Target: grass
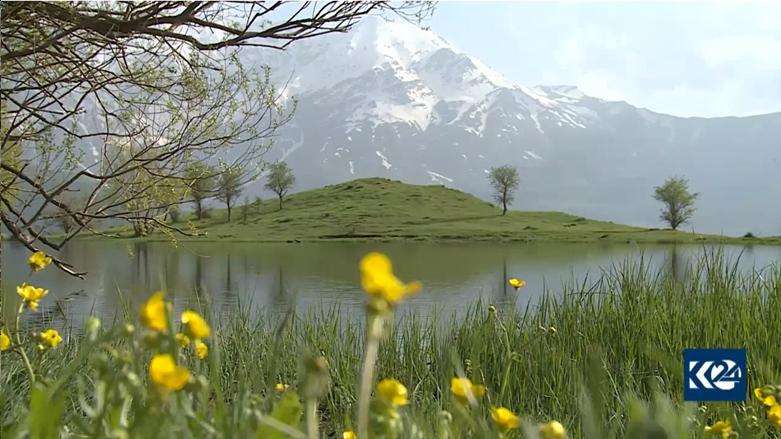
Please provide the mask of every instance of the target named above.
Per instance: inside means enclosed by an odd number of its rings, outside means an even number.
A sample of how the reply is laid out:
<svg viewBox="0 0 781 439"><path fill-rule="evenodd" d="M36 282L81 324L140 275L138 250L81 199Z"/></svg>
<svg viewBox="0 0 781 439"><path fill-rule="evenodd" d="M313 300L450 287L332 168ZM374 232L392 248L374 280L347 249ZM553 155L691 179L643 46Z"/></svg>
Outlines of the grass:
<svg viewBox="0 0 781 439"><path fill-rule="evenodd" d="M283 209L279 210L277 199L271 199L251 208L245 223L240 207L233 208L233 221L228 224L225 210L212 211L212 218L192 222L200 234L195 237L176 237L183 240L216 241L288 242L346 240L490 241L565 242L708 243L736 243L781 244L781 237L757 239L753 237L737 238L668 230L640 228L584 218L558 212L511 211L501 216L501 209L471 195L441 186L412 185L380 178L361 179L295 194L285 198ZM111 233L128 238L132 235L129 229L111 229ZM170 240L168 236L158 232L141 239ZM184 220L174 225L188 231L190 226Z"/></svg>
<svg viewBox="0 0 781 439"><path fill-rule="evenodd" d="M566 426L570 438L703 438L703 426L727 418L742 438L779 438L781 430L770 426L759 403L752 396L747 403L682 404L682 350L687 347L747 348L749 389L768 383L781 384L781 267L775 266L762 273L744 275L714 252L690 267L685 280L676 280L665 272L651 272L642 260L613 267L592 290L572 288L547 297L534 309L519 310L508 304L495 303L495 313L478 303L462 317L421 319L413 313L398 317L393 333L380 344L375 379L395 377L409 388L410 405L401 410L404 429L399 438L415 437L409 426L414 423L425 438L438 437L442 409L453 415L451 438L496 438L477 421L490 418L486 407L499 404L524 415L523 426L556 419ZM361 363L365 345L362 317L341 321L337 309L308 315L289 315L286 321L252 321L242 312L214 332L209 360L199 361L188 355L182 357L186 366L214 383L180 392L165 404L158 401L144 383L150 349L167 349L139 332L123 336L121 326L100 334L96 343L86 340L43 353L33 352L32 363L46 385L63 384L44 404L40 392L34 392L31 404L29 386L20 357L4 352L2 368L2 438L11 438L28 425L48 424L61 399L65 423L74 436L61 433L38 437L142 437L146 438L233 437L285 437L260 431L272 406L279 410L275 419L285 419L284 409L301 412L288 396L312 394L311 366L302 368L302 360L313 353L326 359L328 379L322 385L317 409L320 437L341 438L341 431L353 426ZM457 409L449 392L451 377L463 374L488 389L484 400L467 412ZM272 389L276 382L290 383L297 392L280 396ZM512 430L510 437L535 438L533 431ZM122 394L134 395L124 407ZM110 347L100 346L103 339L112 340Z"/></svg>

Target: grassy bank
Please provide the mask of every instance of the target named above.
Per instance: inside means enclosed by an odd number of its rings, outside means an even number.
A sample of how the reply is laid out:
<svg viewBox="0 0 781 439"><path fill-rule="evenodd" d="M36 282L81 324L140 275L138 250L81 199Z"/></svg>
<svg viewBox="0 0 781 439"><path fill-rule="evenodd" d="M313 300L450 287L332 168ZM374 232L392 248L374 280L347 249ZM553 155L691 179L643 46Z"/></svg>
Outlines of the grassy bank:
<svg viewBox="0 0 781 439"><path fill-rule="evenodd" d="M501 216L501 209L471 195L441 186L411 185L379 178L357 180L299 193L286 197L283 209L279 209L277 199L268 200L249 209L245 222L241 207L233 208L233 221L228 224L225 210L214 210L211 218L193 222L200 235L196 237L180 237L184 240L278 242L347 240L489 241L562 242L622 242L635 241L641 243L736 243L781 244L781 238L736 238L679 231L640 228L584 218L558 212L509 211L505 216ZM133 236L129 229L114 229L112 233L128 238ZM142 239L169 240L167 236L158 232ZM191 229L185 219L175 226L185 230Z"/></svg>
<svg viewBox="0 0 781 439"><path fill-rule="evenodd" d="M664 272L652 273L640 262L615 268L590 291L564 290L558 300L548 297L532 310L518 310L509 305L475 306L463 317L425 320L407 314L380 344L374 379L396 378L408 388L409 405L398 409L402 429L397 438L426 437L497 438L487 407L500 405L522 415L521 427L510 431L509 437L534 438L538 423L558 420L566 427L570 438L701 438L706 425L729 419L740 438L779 438L781 430L770 425L760 403L750 395L745 407L740 403L682 404L682 350L686 347L746 347L749 389L768 383L781 384L781 270L778 266L760 275L742 276L714 254L690 271L684 282L675 280ZM172 335L145 333L138 322L132 332L120 325L109 331L88 330L86 339L39 352L30 346L31 364L42 390L34 392L31 405L29 380L22 358L6 350L2 358L2 438L10 438L27 427L43 429L50 424L61 432L34 437L228 438L233 437L282 438L268 423L292 424L299 432L288 437L306 438L303 425L295 422L309 412L294 398L317 394L318 437L341 438L342 431L354 427L365 341L362 315L349 322L339 320L337 311L293 316L283 321L251 321L241 312L223 327L213 328L207 359L195 359L191 345L180 352L180 363L201 377L166 399L159 398L148 378L149 351L178 350L167 341ZM464 411L456 405L450 391L452 377L463 375L488 389L476 406ZM647 407L636 401L652 401L657 390L669 397ZM449 431L441 431L442 409L450 413ZM63 434L56 408L63 409L62 421L74 435ZM284 394L274 390L276 382L292 385ZM324 358L324 364L303 360L313 354Z"/></svg>

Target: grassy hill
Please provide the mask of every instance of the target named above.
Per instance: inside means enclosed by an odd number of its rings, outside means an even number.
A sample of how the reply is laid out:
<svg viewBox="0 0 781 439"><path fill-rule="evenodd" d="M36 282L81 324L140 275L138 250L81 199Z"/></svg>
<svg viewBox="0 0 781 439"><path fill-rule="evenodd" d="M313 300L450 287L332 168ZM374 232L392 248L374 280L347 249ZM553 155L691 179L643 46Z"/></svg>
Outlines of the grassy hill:
<svg viewBox="0 0 781 439"><path fill-rule="evenodd" d="M234 208L232 222L228 223L225 210L214 210L211 218L192 222L199 233L198 237L182 237L183 240L268 242L342 240L421 240L591 242L601 241L614 242L636 241L649 243L688 242L781 243L781 238L749 239L641 228L594 220L557 212L509 211L506 216L501 216L501 209L471 195L441 186L412 185L380 178L355 180L291 195L285 199L284 208L279 211L277 199L266 200L259 208L252 206L244 223L241 206ZM142 239L167 240L165 235L157 232ZM186 219L175 225L185 230L190 229ZM115 230L125 237L131 236L128 230Z"/></svg>

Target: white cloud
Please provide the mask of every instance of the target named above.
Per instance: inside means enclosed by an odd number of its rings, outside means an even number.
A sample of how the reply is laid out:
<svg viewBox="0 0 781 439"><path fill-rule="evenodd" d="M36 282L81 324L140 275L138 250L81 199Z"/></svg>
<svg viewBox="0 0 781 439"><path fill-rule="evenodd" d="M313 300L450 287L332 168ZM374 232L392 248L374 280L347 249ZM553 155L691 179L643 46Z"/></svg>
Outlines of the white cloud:
<svg viewBox="0 0 781 439"><path fill-rule="evenodd" d="M775 39L771 38L745 35L747 36L731 36L705 41L702 45L702 58L710 66L718 66L726 63L742 61L750 62L749 68L781 69L781 37Z"/></svg>

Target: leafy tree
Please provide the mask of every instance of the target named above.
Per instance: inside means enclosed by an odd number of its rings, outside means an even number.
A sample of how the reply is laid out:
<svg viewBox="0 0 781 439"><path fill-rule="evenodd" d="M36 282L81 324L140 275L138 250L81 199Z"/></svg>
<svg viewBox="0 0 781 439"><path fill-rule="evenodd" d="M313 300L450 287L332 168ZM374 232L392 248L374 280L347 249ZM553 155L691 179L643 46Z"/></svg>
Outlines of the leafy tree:
<svg viewBox="0 0 781 439"><path fill-rule="evenodd" d="M300 40L348 30L364 16L388 11L418 22L434 10L433 2L330 2L322 3L252 2L61 2L43 1L39 2L3 2L0 53L0 100L2 107L0 179L0 217L10 234L30 250L60 250L69 237L55 241L46 239L41 229L50 222L41 213L55 207L80 226L73 229L101 233L90 222L129 222L140 229L159 228L167 233L192 234L163 220L169 207L189 201L180 193L187 188L182 176L186 164L221 157L227 162L221 170L258 169L277 129L290 119L296 105L284 106L279 92L270 81L270 71L243 62L238 52L245 47L283 49ZM78 212L66 205L61 196L75 187L90 187ZM54 254L53 263L70 274L83 276Z"/></svg>
<svg viewBox="0 0 781 439"><path fill-rule="evenodd" d="M213 167L201 162L197 162L188 166L185 170L185 174L184 178L193 202L195 203L195 210L196 218L199 220L204 218L204 201L213 195L216 185L215 177L217 172Z"/></svg>
<svg viewBox="0 0 781 439"><path fill-rule="evenodd" d="M168 217L170 218L171 222L175 223L179 222L181 215L181 210L180 212L178 205L173 205L175 206L171 206L168 210Z"/></svg>
<svg viewBox="0 0 781 439"><path fill-rule="evenodd" d="M248 197L244 196L243 203L241 207L242 220L243 224L246 224L248 219L250 207L250 203Z"/></svg>
<svg viewBox="0 0 781 439"><path fill-rule="evenodd" d="M262 202L263 201L261 197L260 196L256 196L254 200L254 204L258 215L261 214Z"/></svg>
<svg viewBox="0 0 781 439"><path fill-rule="evenodd" d="M231 222L231 211L237 200L243 190L242 181L242 176L245 174L241 168L232 170L221 173L217 194L217 198L226 204L227 210L227 221Z"/></svg>
<svg viewBox="0 0 781 439"><path fill-rule="evenodd" d="M57 207L51 206L51 208L46 210L53 212L50 216L53 224L62 234L69 235L80 226L74 221L73 217L66 213L65 209ZM78 210L80 204L87 201L75 194L68 194L62 198L65 205L71 210Z"/></svg>
<svg viewBox="0 0 781 439"><path fill-rule="evenodd" d="M672 230L676 230L679 226L688 222L691 218L696 210L694 206L695 202L699 195L698 192L693 193L689 191L688 184L688 180L681 176L673 176L667 178L663 185L654 188L654 199L664 204L661 210L660 219L668 224Z"/></svg>
<svg viewBox="0 0 781 439"><path fill-rule="evenodd" d="M503 207L503 215L506 214L508 204L511 204L514 198L514 191L518 189L519 183L519 177L517 169L510 165L504 165L491 168L490 172L488 176L491 185L494 190L494 199L497 203L501 203Z"/></svg>
<svg viewBox="0 0 781 439"><path fill-rule="evenodd" d="M267 177L267 181L264 187L278 195L279 202L279 209L282 210L283 206L283 198L295 182L295 178L290 167L285 162L281 161L271 164L269 167L269 173Z"/></svg>

